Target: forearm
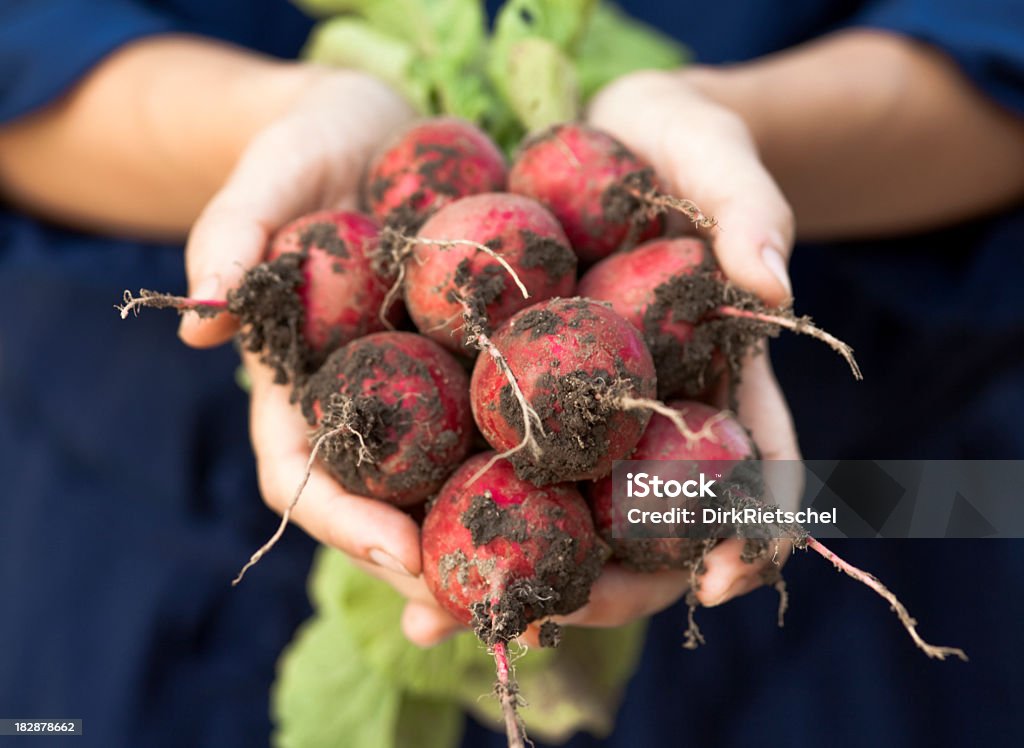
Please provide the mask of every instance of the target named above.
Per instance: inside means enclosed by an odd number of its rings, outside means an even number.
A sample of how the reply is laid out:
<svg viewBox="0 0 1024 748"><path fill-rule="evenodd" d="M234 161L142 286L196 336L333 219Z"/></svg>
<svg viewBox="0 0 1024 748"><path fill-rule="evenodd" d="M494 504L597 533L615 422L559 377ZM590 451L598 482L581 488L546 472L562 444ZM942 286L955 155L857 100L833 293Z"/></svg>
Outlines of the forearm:
<svg viewBox="0 0 1024 748"><path fill-rule="evenodd" d="M930 48L893 35L867 31L850 31L747 64L718 68L695 68L682 75L703 93L739 113L749 127L763 159L794 208L799 237L806 239L839 239L914 231L936 227L1001 208L1024 195L1024 124L978 93L946 57Z"/></svg>
<svg viewBox="0 0 1024 748"><path fill-rule="evenodd" d="M23 208L61 222L92 229L147 236L183 237L253 135L286 110L319 71L292 63L285 63L199 37L166 36L147 38L118 50L89 74L72 92L43 110L0 128L0 185L4 198Z"/></svg>

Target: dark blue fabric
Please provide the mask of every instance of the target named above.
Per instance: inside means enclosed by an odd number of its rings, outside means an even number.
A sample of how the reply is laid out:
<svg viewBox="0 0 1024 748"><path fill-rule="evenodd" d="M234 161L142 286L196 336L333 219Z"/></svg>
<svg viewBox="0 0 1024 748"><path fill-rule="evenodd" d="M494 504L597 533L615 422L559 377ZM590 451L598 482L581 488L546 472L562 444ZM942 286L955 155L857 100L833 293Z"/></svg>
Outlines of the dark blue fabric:
<svg viewBox="0 0 1024 748"><path fill-rule="evenodd" d="M81 716L87 720L83 747L202 746L248 748L268 741L267 692L277 654L307 613L305 577L311 544L295 530L237 590L226 587L237 566L272 531L276 518L259 502L245 425L245 397L231 381L237 359L231 350L191 352L175 340L173 314L152 312L122 323L111 307L124 287L184 288L180 249L71 233L0 209L0 592L0 716ZM815 558L796 557L787 568L793 599L785 630L774 628L774 601L767 590L700 616L710 642L696 653L679 648L684 614L679 606L655 618L640 673L633 680L611 745L892 744L917 746L1021 743L1022 656L1015 638L1022 615L1024 554L1019 543L838 542L835 549L884 577L920 619L925 637L967 647L973 663L931 663L916 652L883 603ZM774 357L808 457L1024 457L1024 304L1021 299L1024 216L1013 210L986 220L900 241L797 249L792 270L800 308L855 346L868 379L854 384L842 362L812 341L786 336L772 345ZM750 59L849 25L864 24L911 35L944 48L982 90L1007 107L1023 111L1024 21L1014 0L705 2L625 2L632 11L685 40L706 63ZM92 0L0 0L0 121L21 116L60 96L98 60L129 39L170 30L209 35L284 57L297 53L310 24L285 0ZM466 746L502 745L502 738L471 724ZM573 746L598 744L582 735Z"/></svg>

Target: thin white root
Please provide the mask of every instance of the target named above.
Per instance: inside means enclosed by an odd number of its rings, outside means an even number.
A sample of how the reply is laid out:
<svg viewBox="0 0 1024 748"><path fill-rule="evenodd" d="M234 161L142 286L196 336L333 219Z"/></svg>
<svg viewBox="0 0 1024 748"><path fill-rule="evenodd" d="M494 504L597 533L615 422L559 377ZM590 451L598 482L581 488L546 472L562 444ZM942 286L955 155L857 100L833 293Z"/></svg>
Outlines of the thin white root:
<svg viewBox="0 0 1024 748"><path fill-rule="evenodd" d="M398 268L395 281L389 289L382 303L378 314L380 320L387 330L395 330L394 326L388 318L388 314L401 291L402 286L406 272L404 261L398 263Z"/></svg>
<svg viewBox="0 0 1024 748"><path fill-rule="evenodd" d="M497 261L513 279L520 291L524 299L530 298L529 291L509 263L499 254L485 244L463 239L448 240L434 239L416 236L406 239L411 243L426 244L443 248L450 248L456 246L469 246L483 252Z"/></svg>
<svg viewBox="0 0 1024 748"><path fill-rule="evenodd" d="M470 479L466 485L472 484L484 474L499 460L508 458L524 449L530 449L535 458L539 458L542 451L534 436L534 427L543 437L544 429L540 416L527 400L519 385L515 376L503 355L485 333L467 320L467 324L471 331L467 338L467 342L471 342L490 356L509 384L512 392L521 409L524 425L522 440L515 446L491 457Z"/></svg>
<svg viewBox="0 0 1024 748"><path fill-rule="evenodd" d="M130 290L125 290L123 298L123 305L114 305L120 312L121 319L126 319L131 311L137 315L139 310L145 303L145 296L134 297Z"/></svg>
<svg viewBox="0 0 1024 748"><path fill-rule="evenodd" d="M220 300L209 300L195 299L154 292L142 288L138 297L133 296L130 290L125 290L123 297L123 304L114 306L120 313L121 319L126 319L131 312L137 314L142 307L160 308L170 308L182 313L189 311L216 313L227 308L227 302Z"/></svg>
<svg viewBox="0 0 1024 748"><path fill-rule="evenodd" d="M291 515L299 500L310 478L315 459L325 441L347 429L352 430L347 426L340 426L320 435L315 442L307 461L303 477L290 503L283 513L278 528L268 541L253 554L232 582L232 586L237 586L242 580L247 571L261 560L276 544L282 536L290 520Z"/></svg>
<svg viewBox="0 0 1024 748"><path fill-rule="evenodd" d="M815 326L808 317L793 317L782 315L745 310L730 306L722 306L715 311L722 315L757 320L815 338L825 343L842 356L848 364L856 380L863 380L863 375L853 355L853 348L829 333Z"/></svg>
<svg viewBox="0 0 1024 748"><path fill-rule="evenodd" d="M710 229L718 225L717 219L704 213L697 204L690 200L663 194L655 190L642 191L635 188L629 188L630 194L642 201L655 213L671 211L679 212L691 221L697 228Z"/></svg>
<svg viewBox="0 0 1024 748"><path fill-rule="evenodd" d="M732 416L729 411L724 410L707 419L698 432L690 429L684 418L685 410L680 412L658 401L645 398L636 398L626 395L619 395L614 400L615 404L626 410L637 410L644 409L651 410L669 419L686 441L689 447L702 441L717 443L718 439L713 430L716 424Z"/></svg>

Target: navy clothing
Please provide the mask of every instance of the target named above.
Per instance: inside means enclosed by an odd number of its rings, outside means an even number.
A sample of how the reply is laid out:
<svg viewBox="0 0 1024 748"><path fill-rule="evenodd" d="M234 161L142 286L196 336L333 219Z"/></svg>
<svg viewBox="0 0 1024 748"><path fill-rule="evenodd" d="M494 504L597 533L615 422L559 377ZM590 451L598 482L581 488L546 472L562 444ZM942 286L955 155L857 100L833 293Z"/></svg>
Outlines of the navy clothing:
<svg viewBox="0 0 1024 748"><path fill-rule="evenodd" d="M296 530L234 591L226 583L277 522L259 501L245 427L245 396L233 383L233 351L190 351L175 340L173 316L155 311L122 323L111 307L123 288L184 289L181 249L72 233L0 208L0 594L0 716L82 716L87 721L82 746L259 746L268 740L267 692L277 654L308 611L304 585L311 544ZM786 629L775 629L772 594L765 590L700 616L710 642L696 653L680 649L684 613L678 606L657 617L610 745L882 744L919 745L1006 744L1024 739L1014 708L1024 706L1024 665L1015 636L1024 617L1024 553L1019 542L834 542L851 561L879 573L921 621L926 639L966 647L973 663L933 663L916 651L882 602L814 557L796 558L786 569L793 596ZM1019 210L906 240L797 249L791 270L802 310L854 346L868 379L854 384L843 362L814 342L790 336L773 343L773 354L807 457L1024 458L1024 308L1018 289L1024 279L1024 212ZM684 40L705 63L750 59L853 24L911 35L946 50L980 89L1011 111L1024 112L1024 17L1016 0L790 0L783 5L742 0L624 3L631 11ZM285 57L297 53L310 23L285 0L92 0L0 0L0 122L23 116L61 95L106 54L132 38L170 31L205 34ZM504 739L471 723L466 746L501 745ZM573 746L598 744L581 735Z"/></svg>

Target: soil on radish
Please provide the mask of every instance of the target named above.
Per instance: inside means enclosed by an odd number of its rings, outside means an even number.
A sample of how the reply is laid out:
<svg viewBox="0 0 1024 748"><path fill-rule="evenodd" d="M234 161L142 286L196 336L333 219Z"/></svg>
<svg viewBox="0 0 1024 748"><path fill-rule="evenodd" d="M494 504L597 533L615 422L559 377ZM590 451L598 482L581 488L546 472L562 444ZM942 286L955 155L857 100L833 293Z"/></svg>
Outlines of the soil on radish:
<svg viewBox="0 0 1024 748"><path fill-rule="evenodd" d="M618 391L643 391L643 380L628 372L621 358L616 358L618 369L614 372L599 370L592 372L574 371L561 375L545 373L536 378L536 390L541 393L531 398L531 405L544 424L557 416L562 428L558 430L547 429L544 434L534 437L544 456L539 462L522 453L509 456L518 476L539 486L560 481L565 474L587 474L607 458L610 442L609 416L616 413L636 419L642 428L646 416L638 412L623 412L619 406L609 401L609 396ZM501 389L499 412L520 434L524 428L522 407L514 395L509 384Z"/></svg>
<svg viewBox="0 0 1024 748"><path fill-rule="evenodd" d="M458 265L452 282L456 290L450 290L445 298L453 303L461 299L469 308L470 322L481 325L485 332L491 332L494 326L486 313L486 307L496 301L512 282L504 268L496 264L489 265L474 274L469 258L464 258ZM577 261L574 255L562 244L550 238L541 236L530 230L521 230L524 248L520 264L527 270L542 268L550 278L557 278L576 270ZM499 238L485 243L494 252L501 252L504 244Z"/></svg>
<svg viewBox="0 0 1024 748"><path fill-rule="evenodd" d="M422 187L405 198L400 205L389 213L388 224L413 233L427 219L431 194L457 198L461 194L448 177L446 172L461 156L459 149L437 143L418 143L414 149L415 159L427 159L418 164L417 171L422 177ZM377 202L384 200L389 190L395 186L396 179L394 175L375 177L367 186L368 194Z"/></svg>
<svg viewBox="0 0 1024 748"><path fill-rule="evenodd" d="M300 333L305 324L305 311L299 291L305 282L303 265L308 255L308 243L303 251L285 253L273 260L259 264L246 272L239 288L229 291L224 305L205 304L201 303L188 307L187 311L205 319L216 317L225 311L238 317L241 325L237 338L238 343L244 350L259 354L260 361L274 371L276 384L284 384L293 381L301 381L320 366L330 349L318 351L306 344ZM157 309L168 308L183 312L180 297L142 289L139 295L145 306Z"/></svg>
<svg viewBox="0 0 1024 748"><path fill-rule="evenodd" d="M691 274L681 274L655 288L655 301L647 307L643 321L643 333L652 355L658 375L659 397L682 395L689 397L698 397L717 382L723 360L729 380L730 408L736 409L735 392L739 382L742 359L746 354L761 349L765 337L779 337L779 326L757 320L732 317L715 317L715 311L722 306L760 312L768 311L767 307L753 294L722 280L717 264L709 251L703 261ZM667 324L682 322L693 325L691 336L683 342L677 334L664 329Z"/></svg>
<svg viewBox="0 0 1024 748"><path fill-rule="evenodd" d="M382 387L390 380L407 380L432 381L428 364L401 351L394 351L390 358L379 348L361 346L351 355L330 357L302 391L301 404L304 415L312 425L318 422L318 410L339 414L334 418L345 420L336 422L328 415L319 424L320 431L325 432L343 426L349 427L323 443L321 450L322 459L337 476L343 476L346 488L362 495L374 495L367 482L382 486L386 492L397 496L429 484L439 484L451 471L451 466L431 459L430 451L443 453L454 448L463 437L452 429L442 431L430 446L413 445L414 456L400 471L383 471L379 465L398 452L403 439L414 427L414 417L424 417L424 413L413 410L401 400L389 404L379 397L359 395L344 396L338 392L338 381L353 383L357 389L360 382L379 380ZM435 399L423 398L434 406L425 417L439 424L444 417L443 392L439 390ZM333 408L316 404L333 402L343 407ZM367 451L373 460L364 459Z"/></svg>
<svg viewBox="0 0 1024 748"><path fill-rule="evenodd" d="M515 637L525 631L529 622L575 611L587 602L592 585L599 575L605 558L604 551L591 553L583 563L578 563L578 540L557 524L566 512L556 505L546 505L541 510L543 517L542 526L529 528L521 515L498 506L488 492L473 497L469 507L460 517L461 524L470 532L473 546L479 548L500 537L519 544L533 536L546 550L534 563L535 575L514 580L505 588L496 605L486 600L472 604L472 627L481 641L490 644ZM468 559L460 550L440 558L438 567L440 579L445 580L452 575L464 585L469 578L471 566L482 562ZM558 635L549 627L549 640L554 641ZM479 569L484 577L489 570Z"/></svg>
<svg viewBox="0 0 1024 748"><path fill-rule="evenodd" d="M327 225L320 231L314 223L304 232L301 251L286 253L247 272L239 288L227 294L227 311L237 316L242 324L237 338L244 349L259 354L260 361L274 371L276 383L300 382L319 368L328 353L341 342L337 339L330 341L322 350L316 350L306 343L301 333L305 325L305 311L300 292L306 281L303 269L311 245L319 234L331 235L333 241L340 242L335 226ZM210 316L201 308L196 311L202 316ZM332 241L333 255L338 248Z"/></svg>

